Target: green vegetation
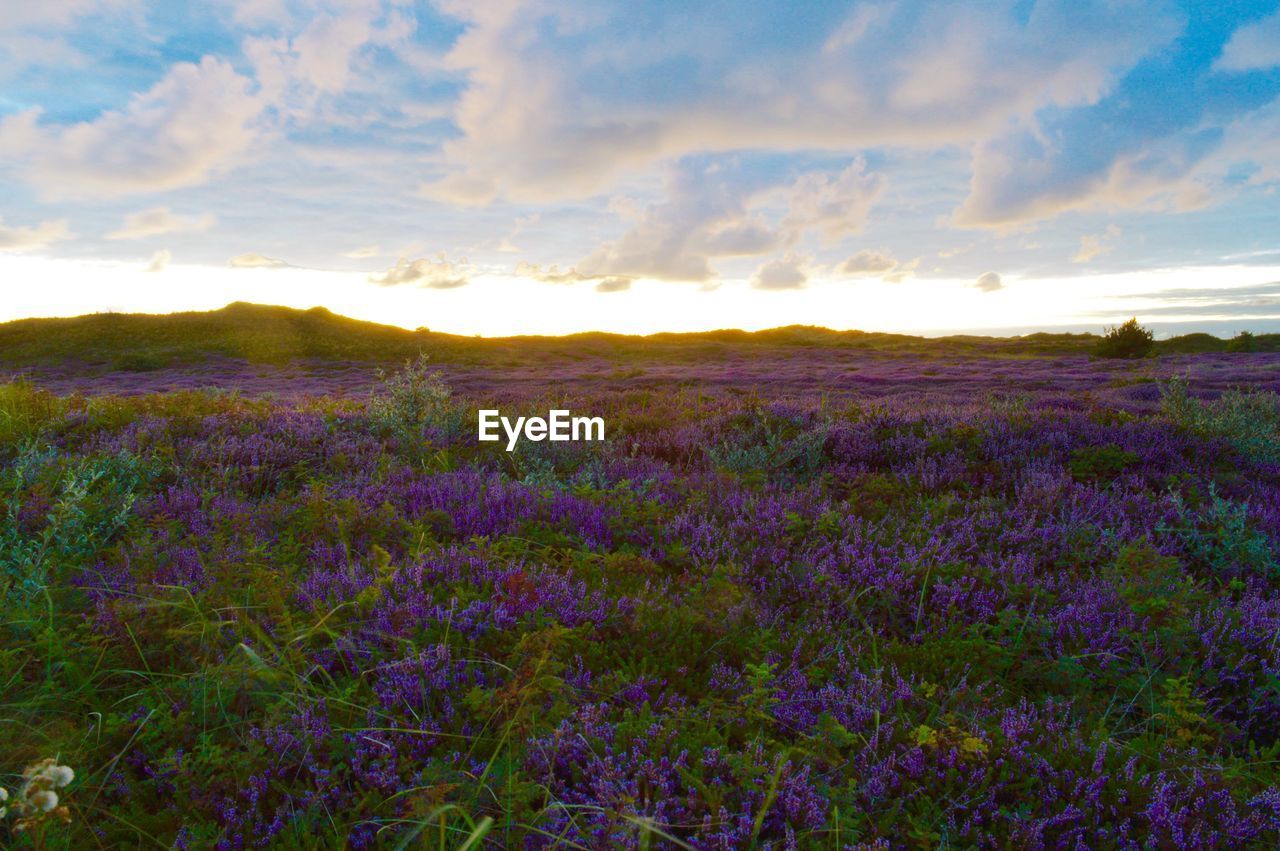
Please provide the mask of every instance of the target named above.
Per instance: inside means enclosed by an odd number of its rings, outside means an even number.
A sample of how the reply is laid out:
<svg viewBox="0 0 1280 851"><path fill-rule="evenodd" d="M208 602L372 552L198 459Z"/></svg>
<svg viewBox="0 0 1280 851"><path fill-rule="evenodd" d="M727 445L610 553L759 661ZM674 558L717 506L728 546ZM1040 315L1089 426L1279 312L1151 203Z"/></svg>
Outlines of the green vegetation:
<svg viewBox="0 0 1280 851"><path fill-rule="evenodd" d="M200 363L211 357L237 358L257 363L285 363L302 360L401 362L427 350L454 363L503 363L515 358L596 357L625 361L640 353L655 361L696 361L751 347L831 348L971 357L1009 356L1014 357L1084 354L1113 345L1093 333L1040 333L1004 338L963 335L929 338L899 334L833 330L810 326L791 326L755 332L728 330L680 334L662 333L645 336L587 333L556 337L479 338L400 328L346 318L319 307L305 310L238 302L216 311L156 315L134 314L96 314L72 318L28 319L0 324L0 364L23 365L71 361L115 371L144 372L177 365ZM1242 335L1229 342L1206 334L1189 334L1153 343L1157 354L1233 351L1275 351L1280 348L1280 334Z"/></svg>
<svg viewBox="0 0 1280 851"><path fill-rule="evenodd" d="M1162 404L1165 412L1175 423L1198 436L1223 440L1243 456L1259 463L1280 463L1280 413L1275 394L1234 390L1225 392L1217 400L1203 401L1190 396L1185 380L1175 377L1162 390Z"/></svg>
<svg viewBox="0 0 1280 851"><path fill-rule="evenodd" d="M1136 318L1132 318L1120 326L1109 329L1095 348L1095 353L1102 357L1113 358L1141 358L1151 353L1154 347L1153 336L1151 331L1139 325Z"/></svg>
<svg viewBox="0 0 1280 851"><path fill-rule="evenodd" d="M1227 343L1226 350L1230 352L1244 352L1249 353L1258 351L1259 347L1259 343L1255 335L1248 331L1241 331Z"/></svg>

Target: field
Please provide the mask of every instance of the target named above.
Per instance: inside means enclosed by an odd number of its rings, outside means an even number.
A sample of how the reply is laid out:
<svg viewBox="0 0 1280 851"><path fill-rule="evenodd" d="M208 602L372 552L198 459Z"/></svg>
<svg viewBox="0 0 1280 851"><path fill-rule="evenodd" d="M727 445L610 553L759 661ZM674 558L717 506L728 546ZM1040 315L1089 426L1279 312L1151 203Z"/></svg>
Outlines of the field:
<svg viewBox="0 0 1280 851"><path fill-rule="evenodd" d="M114 318L0 326L0 410L0 785L9 791L0 844L41 848L1114 848L1276 848L1280 838L1280 353L1226 353L1219 341L1187 340L1136 362L1091 359L1087 336L939 340L792 329L754 335L487 341L361 327L331 315L240 308L184 320ZM557 406L606 419L606 443L477 443L474 425L477 407L535 415ZM58 788L47 810L22 795L36 781ZM46 758L74 770L74 779L33 768ZM399 367L421 350L432 360Z"/></svg>

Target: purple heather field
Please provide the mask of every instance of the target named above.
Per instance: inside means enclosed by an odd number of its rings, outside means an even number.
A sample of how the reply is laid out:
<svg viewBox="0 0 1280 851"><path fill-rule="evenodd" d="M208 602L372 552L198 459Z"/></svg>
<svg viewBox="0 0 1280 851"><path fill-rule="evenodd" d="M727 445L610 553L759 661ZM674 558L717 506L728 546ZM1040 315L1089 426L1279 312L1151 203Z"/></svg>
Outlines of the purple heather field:
<svg viewBox="0 0 1280 851"><path fill-rule="evenodd" d="M226 359L126 374L73 365L14 368L26 378L0 386L0 565L6 616L0 651L0 751L9 765L39 767L8 784L28 813L0 839L34 847L305 848L1275 848L1280 839L1280 354L1173 355L1133 360L892 354L843 348L727 347L705 360L579 358L472 365L417 363L379 378L369 362L252 363ZM604 443L520 443L514 452L475 439L477 407L530 414L558 405L606 419Z"/></svg>
<svg viewBox="0 0 1280 851"><path fill-rule="evenodd" d="M641 389L658 390L681 388L712 395L755 393L766 398L805 399L823 395L869 399L897 396L923 397L934 403L966 402L993 393L1031 394L1044 399L1067 399L1088 393L1091 400L1126 407L1149 408L1160 400L1155 382L1178 375L1187 377L1194 395L1214 396L1235 386L1280 392L1280 353L1167 355L1147 361L1107 360L1086 356L1006 358L926 356L833 348L758 348L721 351L710 362L622 365L615 359L595 355L532 364L523 359L473 365L437 365L456 394L501 399L544 396L552 387L572 396ZM367 362L297 361L284 366L217 357L195 364L138 372L119 372L79 363L9 369L9 375L27 377L54 394L130 395L213 388L254 396L270 395L285 400L326 395L363 399L368 396L376 369Z"/></svg>

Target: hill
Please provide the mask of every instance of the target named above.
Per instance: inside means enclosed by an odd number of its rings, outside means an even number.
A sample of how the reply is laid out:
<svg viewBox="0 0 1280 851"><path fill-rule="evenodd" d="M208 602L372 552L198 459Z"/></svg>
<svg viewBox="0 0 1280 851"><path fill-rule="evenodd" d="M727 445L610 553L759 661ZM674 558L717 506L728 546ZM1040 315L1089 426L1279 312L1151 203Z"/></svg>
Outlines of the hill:
<svg viewBox="0 0 1280 851"><path fill-rule="evenodd" d="M741 347L827 347L954 356L1043 356L1088 353L1099 339L1095 334L1041 333L1004 338L967 335L931 338L899 334L833 330L812 326L790 326L754 332L731 330L639 336L591 332L558 337L475 338L420 330L416 331L343 317L319 306L308 310L236 302L219 310L160 315L103 313L70 318L25 319L0 324L0 363L15 365L73 362L116 369L143 371L220 356L265 363L317 360L386 362L406 359L424 351L461 363L507 362L514 357L600 357L622 359L639 356L658 361L703 358ZM1227 342L1203 333L1158 342L1158 353L1224 351ZM1259 335L1258 350L1273 351L1280 347L1280 335Z"/></svg>

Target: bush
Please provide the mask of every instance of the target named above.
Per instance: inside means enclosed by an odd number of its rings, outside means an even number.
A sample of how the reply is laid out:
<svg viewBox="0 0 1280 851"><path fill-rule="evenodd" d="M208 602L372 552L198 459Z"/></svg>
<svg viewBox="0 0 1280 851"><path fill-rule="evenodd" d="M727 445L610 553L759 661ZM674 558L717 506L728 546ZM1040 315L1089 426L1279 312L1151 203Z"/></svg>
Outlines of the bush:
<svg viewBox="0 0 1280 851"><path fill-rule="evenodd" d="M454 437L461 432L464 424L459 410L451 401L451 389L439 371L429 370L429 355L420 354L417 359L407 361L399 372L389 374L382 370L378 371L379 385L366 409L375 426L388 430L407 447L418 444L424 439L424 428L434 427L442 437Z"/></svg>
<svg viewBox="0 0 1280 851"><path fill-rule="evenodd" d="M1230 500L1219 495L1211 484L1208 497L1198 509L1187 504L1178 493L1170 495L1178 515L1177 523L1171 526L1161 525L1160 531L1171 533L1180 544L1191 564L1219 576L1237 576L1251 573L1269 579L1277 578L1277 566L1269 539L1249 523L1248 504Z"/></svg>
<svg viewBox="0 0 1280 851"><path fill-rule="evenodd" d="M1255 462L1280 464L1280 397L1273 393L1264 391L1253 392L1229 391L1216 400L1207 402L1189 396L1185 379L1175 377L1162 387L1162 410L1175 424L1200 436L1224 440L1243 456Z"/></svg>
<svg viewBox="0 0 1280 851"><path fill-rule="evenodd" d="M1073 454L1069 463L1069 468L1074 479L1081 482L1100 481L1111 481L1139 460L1137 454L1123 449L1113 442L1102 446L1090 446L1077 449Z"/></svg>
<svg viewBox="0 0 1280 851"><path fill-rule="evenodd" d="M0 573L0 600L12 602L46 586L51 572L85 564L120 532L129 520L134 505L153 473L152 465L137 456L123 452L61 460L54 449L33 444L25 445L14 463L0 471ZM32 520L23 521L32 492L43 480L51 497L43 518L35 521L36 528L28 528Z"/></svg>
<svg viewBox="0 0 1280 851"><path fill-rule="evenodd" d="M1243 352L1250 353L1258 351L1258 343L1256 338L1250 331L1241 331L1233 338L1227 342L1226 351L1231 352Z"/></svg>
<svg viewBox="0 0 1280 851"><path fill-rule="evenodd" d="M1152 332L1140 325L1134 317L1121 325L1108 329L1094 351L1100 357L1117 358L1139 358L1147 356L1154 346Z"/></svg>
<svg viewBox="0 0 1280 851"><path fill-rule="evenodd" d="M66 401L38 388L28 382L21 379L0 385L0 459L6 455L5 449L16 449L19 444L36 437L62 416L66 408Z"/></svg>

